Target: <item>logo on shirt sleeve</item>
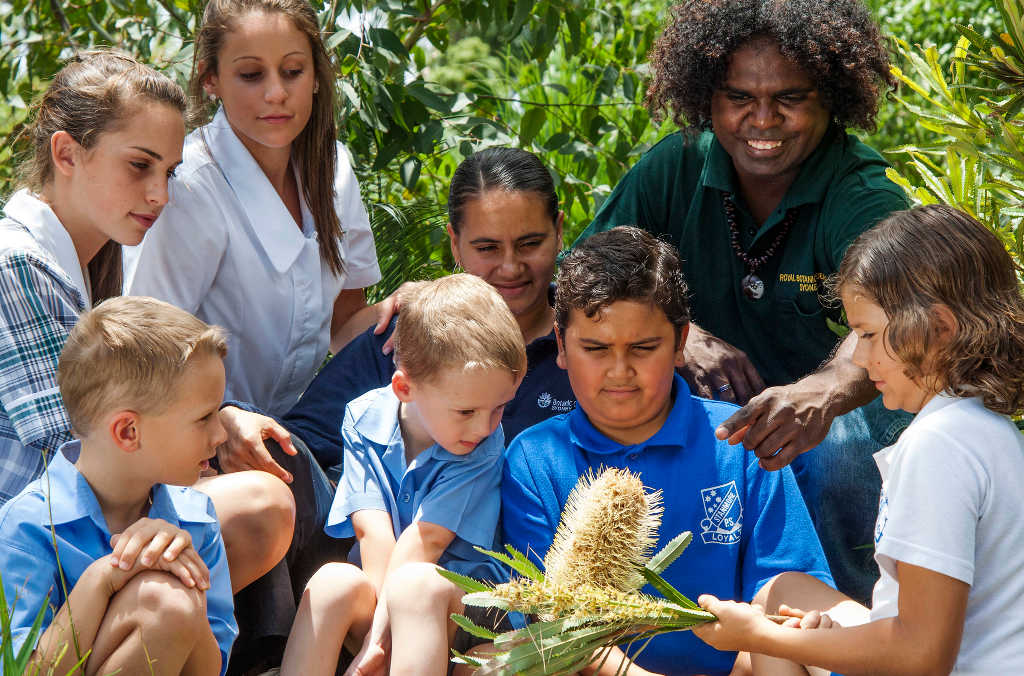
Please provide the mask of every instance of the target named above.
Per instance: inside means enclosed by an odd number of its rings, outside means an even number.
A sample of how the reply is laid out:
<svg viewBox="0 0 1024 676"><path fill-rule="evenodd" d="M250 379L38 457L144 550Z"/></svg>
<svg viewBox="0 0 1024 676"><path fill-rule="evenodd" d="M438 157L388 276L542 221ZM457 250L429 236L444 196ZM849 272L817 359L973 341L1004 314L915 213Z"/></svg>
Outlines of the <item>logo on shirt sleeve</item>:
<svg viewBox="0 0 1024 676"><path fill-rule="evenodd" d="M742 529L742 508L738 491L735 481L717 486L703 489L700 492L706 517L701 522L701 536L705 544L734 544L739 542Z"/></svg>

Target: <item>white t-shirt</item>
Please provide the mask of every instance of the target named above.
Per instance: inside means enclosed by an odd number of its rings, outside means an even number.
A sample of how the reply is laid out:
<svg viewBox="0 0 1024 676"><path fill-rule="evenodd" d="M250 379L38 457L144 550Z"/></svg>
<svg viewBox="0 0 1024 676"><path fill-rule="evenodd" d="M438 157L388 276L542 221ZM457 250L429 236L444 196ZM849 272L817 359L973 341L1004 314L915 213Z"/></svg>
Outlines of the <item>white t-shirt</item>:
<svg viewBox="0 0 1024 676"><path fill-rule="evenodd" d="M1024 436L1009 419L985 409L980 398L960 398L938 395L926 404L895 445L874 454L882 476L882 489L875 535L877 561L882 574L874 589L871 620L897 616L899 584L896 574L897 560L941 573L970 584L964 628L954 673L964 675L995 675L1024 674L1024 458Z"/></svg>
<svg viewBox="0 0 1024 676"><path fill-rule="evenodd" d="M234 133L221 110L210 124L191 133L185 143L184 160L171 183L170 201L140 246L126 250L126 289L129 294L152 296L169 302L229 331L226 398L250 401L272 415L287 413L312 379L329 348L333 304L342 289L365 288L381 279L370 225L345 148L338 143L335 206L343 230L342 255L345 273L338 277L321 258L313 219L300 192L302 231L257 163Z"/></svg>

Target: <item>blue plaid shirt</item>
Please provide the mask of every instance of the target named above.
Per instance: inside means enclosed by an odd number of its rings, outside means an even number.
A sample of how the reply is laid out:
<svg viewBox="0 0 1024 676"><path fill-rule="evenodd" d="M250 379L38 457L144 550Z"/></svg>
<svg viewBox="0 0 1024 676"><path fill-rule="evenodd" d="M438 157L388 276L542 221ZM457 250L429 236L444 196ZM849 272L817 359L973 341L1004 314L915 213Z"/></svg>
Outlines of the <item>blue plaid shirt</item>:
<svg viewBox="0 0 1024 676"><path fill-rule="evenodd" d="M26 191L20 191L3 207L7 217L0 221L0 505L7 501L38 476L56 449L71 438L70 425L57 385L57 367L60 351L79 316L88 306L88 291L71 238L50 208Z"/></svg>

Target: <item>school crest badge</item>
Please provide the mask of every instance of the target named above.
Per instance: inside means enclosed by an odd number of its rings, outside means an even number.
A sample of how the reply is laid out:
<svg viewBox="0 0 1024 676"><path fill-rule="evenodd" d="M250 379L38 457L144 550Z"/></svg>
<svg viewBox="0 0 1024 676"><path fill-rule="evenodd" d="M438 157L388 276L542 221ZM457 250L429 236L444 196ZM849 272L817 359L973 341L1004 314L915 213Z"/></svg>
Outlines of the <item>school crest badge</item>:
<svg viewBox="0 0 1024 676"><path fill-rule="evenodd" d="M742 530L742 507L738 490L735 481L724 484L700 490L703 506L706 516L701 522L701 536L705 544L720 544L727 545L739 542Z"/></svg>

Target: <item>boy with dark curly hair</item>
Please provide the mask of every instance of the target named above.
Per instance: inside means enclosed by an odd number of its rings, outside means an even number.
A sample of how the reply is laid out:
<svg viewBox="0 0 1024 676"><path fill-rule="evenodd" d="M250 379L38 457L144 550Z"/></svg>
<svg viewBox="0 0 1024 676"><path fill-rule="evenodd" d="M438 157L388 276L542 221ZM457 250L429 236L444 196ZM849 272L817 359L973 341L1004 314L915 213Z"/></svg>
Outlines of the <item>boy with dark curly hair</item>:
<svg viewBox="0 0 1024 676"><path fill-rule="evenodd" d="M555 305L559 365L566 370L579 406L571 412L548 419L520 433L507 449L502 479L502 530L506 543L541 560L550 548L562 509L579 476L602 467L626 468L638 474L647 488L663 491L664 508L656 551L681 532L691 530L694 539L681 559L666 571L666 579L686 595L718 590L725 598L750 600L767 581L792 566L827 585L832 582L825 559L791 470L764 472L753 455L714 437L715 427L737 409L733 404L694 397L674 368L683 362L683 347L689 327L687 290L675 248L635 227L620 227L598 234L578 247L561 263ZM701 674L719 676L741 672L745 660L737 661L737 653L709 649L689 633L654 637L626 673L630 676ZM620 655L612 655L596 670L596 674L620 674Z"/></svg>
<svg viewBox="0 0 1024 676"><path fill-rule="evenodd" d="M888 413L873 400L877 394L863 370L851 363L852 342L840 340L833 328L842 316L821 299L822 281L837 270L848 244L886 215L907 206L903 191L886 177L886 161L844 130L848 127L873 128L880 95L894 83L878 26L860 0L685 0L676 7L650 58L654 75L646 102L656 117L668 109L683 130L660 141L622 179L580 239L621 224L635 224L676 244L686 262L684 272L691 291L693 317L683 373L697 394L744 405L718 427L718 436L755 451L765 469L777 470L792 463L840 589L863 602L878 574L869 547L880 482L870 456L905 428L907 416Z"/></svg>

